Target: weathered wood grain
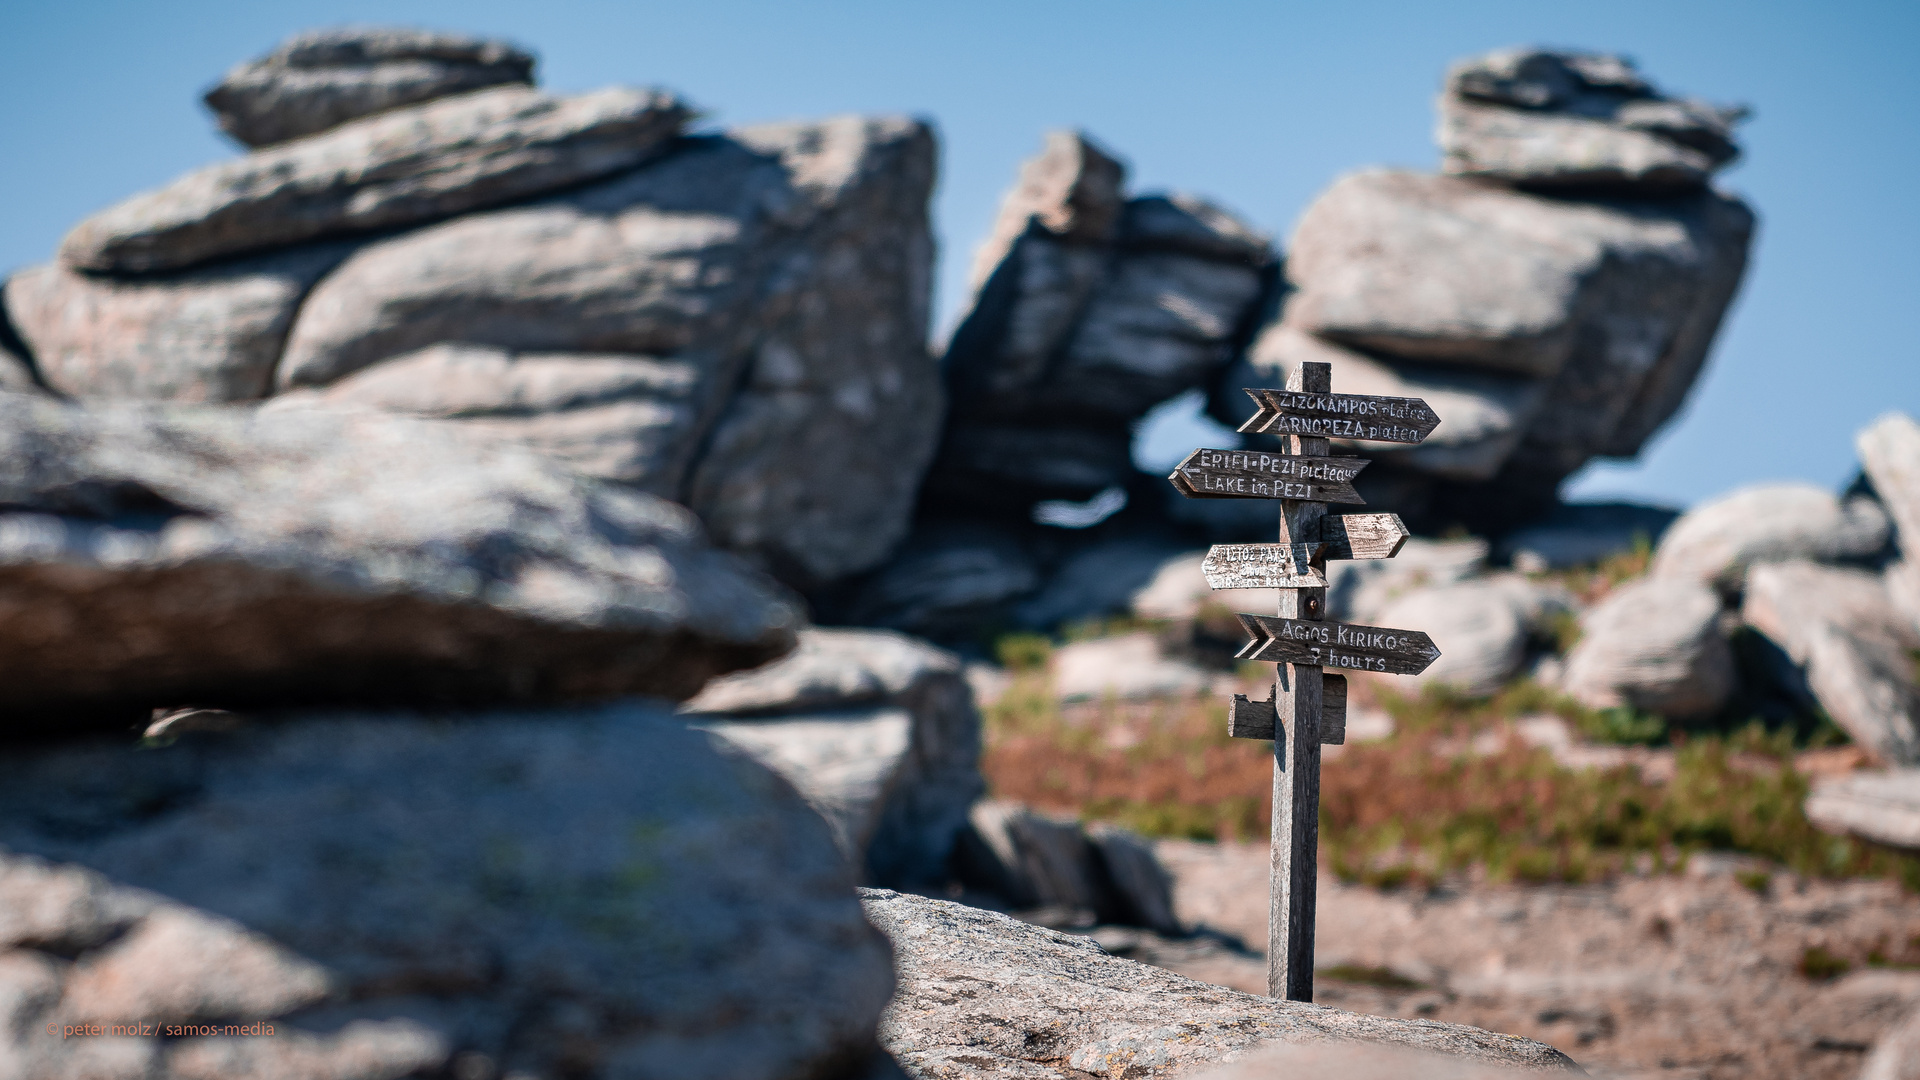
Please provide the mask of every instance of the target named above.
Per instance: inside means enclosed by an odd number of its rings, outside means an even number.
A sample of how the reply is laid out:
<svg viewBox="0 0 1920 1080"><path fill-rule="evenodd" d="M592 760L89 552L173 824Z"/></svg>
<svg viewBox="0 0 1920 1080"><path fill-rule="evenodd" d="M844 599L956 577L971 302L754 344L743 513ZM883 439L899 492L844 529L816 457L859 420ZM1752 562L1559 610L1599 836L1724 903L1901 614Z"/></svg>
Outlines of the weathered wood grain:
<svg viewBox="0 0 1920 1080"><path fill-rule="evenodd" d="M1340 623L1240 614L1239 618L1253 639L1236 655L1241 659L1302 664L1411 675L1424 671L1441 654L1425 632Z"/></svg>
<svg viewBox="0 0 1920 1080"><path fill-rule="evenodd" d="M1212 546L1202 564L1202 572L1212 589L1272 588L1320 588L1328 585L1323 571L1311 564L1318 545L1240 544Z"/></svg>
<svg viewBox="0 0 1920 1080"><path fill-rule="evenodd" d="M1391 513L1328 516L1322 527L1322 542L1317 555L1322 559L1370 560L1394 558L1411 534L1399 516Z"/></svg>
<svg viewBox="0 0 1920 1080"><path fill-rule="evenodd" d="M1246 387L1245 391L1260 408L1238 429L1243 432L1283 435L1301 435L1401 443L1420 443L1441 421L1422 399Z"/></svg>
<svg viewBox="0 0 1920 1080"><path fill-rule="evenodd" d="M1228 737L1251 739L1270 740L1274 738L1277 718L1276 705L1277 691L1270 691L1267 699L1252 700L1243 695L1233 695L1229 704L1228 723ZM1345 742L1347 711L1347 679L1344 675L1322 674L1322 710L1320 728L1321 745L1339 745Z"/></svg>
<svg viewBox="0 0 1920 1080"><path fill-rule="evenodd" d="M1341 745L1345 743L1348 699L1348 681L1345 675L1324 674L1322 686L1322 710L1320 732L1322 745Z"/></svg>
<svg viewBox="0 0 1920 1080"><path fill-rule="evenodd" d="M1350 482L1368 463L1365 459L1202 448L1194 451L1180 463L1168 478L1185 496L1199 498L1273 498L1323 502L1364 503Z"/></svg>

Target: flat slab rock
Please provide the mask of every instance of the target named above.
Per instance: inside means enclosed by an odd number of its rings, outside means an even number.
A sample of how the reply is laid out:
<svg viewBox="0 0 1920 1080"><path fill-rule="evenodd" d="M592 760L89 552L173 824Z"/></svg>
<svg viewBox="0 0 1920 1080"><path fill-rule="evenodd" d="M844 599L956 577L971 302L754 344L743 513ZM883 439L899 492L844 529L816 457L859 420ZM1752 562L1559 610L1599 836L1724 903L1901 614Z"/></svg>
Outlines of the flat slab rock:
<svg viewBox="0 0 1920 1080"><path fill-rule="evenodd" d="M1877 772L1865 772L1829 778L1816 785L1806 801L1805 809L1808 819L1826 831L1859 836L1884 845L1920 851L1920 769L1909 768Z"/></svg>
<svg viewBox="0 0 1920 1080"><path fill-rule="evenodd" d="M882 1044L913 1078L971 1078L1166 1077L1188 1074L1274 1043L1369 1043L1411 1048L1478 1063L1579 1072L1573 1061L1542 1043L1465 1026L1353 1014L1310 1004L1279 1001L1208 985L1108 954L1092 941L1021 923L1006 916L948 902L878 890L861 890L867 918L893 942L899 985L879 1027Z"/></svg>
<svg viewBox="0 0 1920 1080"><path fill-rule="evenodd" d="M694 731L655 703L602 708L457 715L317 714L264 718L235 733L195 735L138 752L116 738L0 752L0 996L9 1010L0 1050L9 1078L383 1080L422 1076L671 1077L693 1080L775 1080L853 1075L873 1053L875 1024L893 983L886 944L862 919L849 871L820 820L774 775ZM156 1036L115 1034L114 1025L153 1024ZM81 1024L107 1028L99 1035L63 1037ZM170 1025L214 1028L157 1038Z"/></svg>
<svg viewBox="0 0 1920 1080"><path fill-rule="evenodd" d="M692 514L670 503L575 476L524 450L464 438L450 425L378 416L316 413L261 416L234 410L122 405L90 409L0 392L0 686L0 734L24 723L52 722L65 729L165 706L199 703L233 708L345 702L497 702L644 694L684 700L714 675L764 662L791 649L799 616L788 594L732 557L711 549Z"/></svg>

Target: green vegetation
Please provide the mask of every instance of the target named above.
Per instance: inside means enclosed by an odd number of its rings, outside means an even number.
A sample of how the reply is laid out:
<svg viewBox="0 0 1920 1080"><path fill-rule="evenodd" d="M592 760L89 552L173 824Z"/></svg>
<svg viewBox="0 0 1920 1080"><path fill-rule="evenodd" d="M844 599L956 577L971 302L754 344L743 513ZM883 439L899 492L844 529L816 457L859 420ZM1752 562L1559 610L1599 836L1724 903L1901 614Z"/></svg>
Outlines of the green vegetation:
<svg viewBox="0 0 1920 1080"><path fill-rule="evenodd" d="M1316 977L1353 984L1373 986L1393 990L1419 990L1427 988L1425 984L1402 976L1385 967L1371 967L1349 964L1344 964L1316 969Z"/></svg>
<svg viewBox="0 0 1920 1080"><path fill-rule="evenodd" d="M1825 948L1817 945L1806 948L1798 965L1799 972L1808 979L1822 981L1836 978L1848 972L1852 965L1848 960L1830 952Z"/></svg>

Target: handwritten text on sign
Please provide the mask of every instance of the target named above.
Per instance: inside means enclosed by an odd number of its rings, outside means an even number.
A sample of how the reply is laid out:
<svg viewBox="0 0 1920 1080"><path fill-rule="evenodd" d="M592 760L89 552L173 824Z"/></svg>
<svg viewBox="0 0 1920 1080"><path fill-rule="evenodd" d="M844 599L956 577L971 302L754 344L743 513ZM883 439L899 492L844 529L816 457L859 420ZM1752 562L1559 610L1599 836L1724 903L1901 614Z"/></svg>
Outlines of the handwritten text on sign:
<svg viewBox="0 0 1920 1080"><path fill-rule="evenodd" d="M1253 451L1198 449L1181 462L1169 479L1187 496L1205 498L1272 498L1328 502L1359 503L1365 502L1350 485L1353 478L1369 462L1358 458L1302 456Z"/></svg>
<svg viewBox="0 0 1920 1080"><path fill-rule="evenodd" d="M1423 400L1415 398L1319 393L1250 388L1246 390L1260 408L1239 430L1279 435L1298 435L1402 443L1419 443L1441 422Z"/></svg>
<svg viewBox="0 0 1920 1080"><path fill-rule="evenodd" d="M1253 639L1236 654L1239 659L1300 664L1412 675L1423 672L1441 653L1424 632L1330 622L1318 622L1244 614L1237 615Z"/></svg>

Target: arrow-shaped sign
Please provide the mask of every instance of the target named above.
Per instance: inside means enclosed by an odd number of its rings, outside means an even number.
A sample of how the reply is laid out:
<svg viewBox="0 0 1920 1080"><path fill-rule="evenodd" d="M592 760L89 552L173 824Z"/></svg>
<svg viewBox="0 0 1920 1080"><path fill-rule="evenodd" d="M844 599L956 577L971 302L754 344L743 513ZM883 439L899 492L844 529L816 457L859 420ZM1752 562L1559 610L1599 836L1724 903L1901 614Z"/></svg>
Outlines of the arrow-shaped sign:
<svg viewBox="0 0 1920 1080"><path fill-rule="evenodd" d="M1260 409L1238 429L1242 432L1311 436L1404 443L1420 443L1441 421L1421 398L1319 393L1246 387L1245 391Z"/></svg>
<svg viewBox="0 0 1920 1080"><path fill-rule="evenodd" d="M1327 585L1323 572L1310 564L1317 545L1246 544L1212 546L1201 567L1211 589L1267 588L1319 588Z"/></svg>
<svg viewBox="0 0 1920 1080"><path fill-rule="evenodd" d="M1319 622L1243 614L1237 615L1253 639L1236 654L1238 659L1322 666L1411 675L1424 671L1441 653L1424 632L1381 628L1333 622Z"/></svg>
<svg viewBox="0 0 1920 1080"><path fill-rule="evenodd" d="M1311 564L1319 560L1391 559L1411 535L1397 514L1330 515L1322 519L1321 530L1326 539L1312 543L1212 545L1201 569L1213 589L1268 588L1314 588L1326 586L1323 570Z"/></svg>
<svg viewBox="0 0 1920 1080"><path fill-rule="evenodd" d="M1168 478L1186 496L1196 498L1271 498L1325 502L1364 503L1350 482L1369 461L1357 458L1290 455L1259 451L1204 449L1194 450Z"/></svg>

